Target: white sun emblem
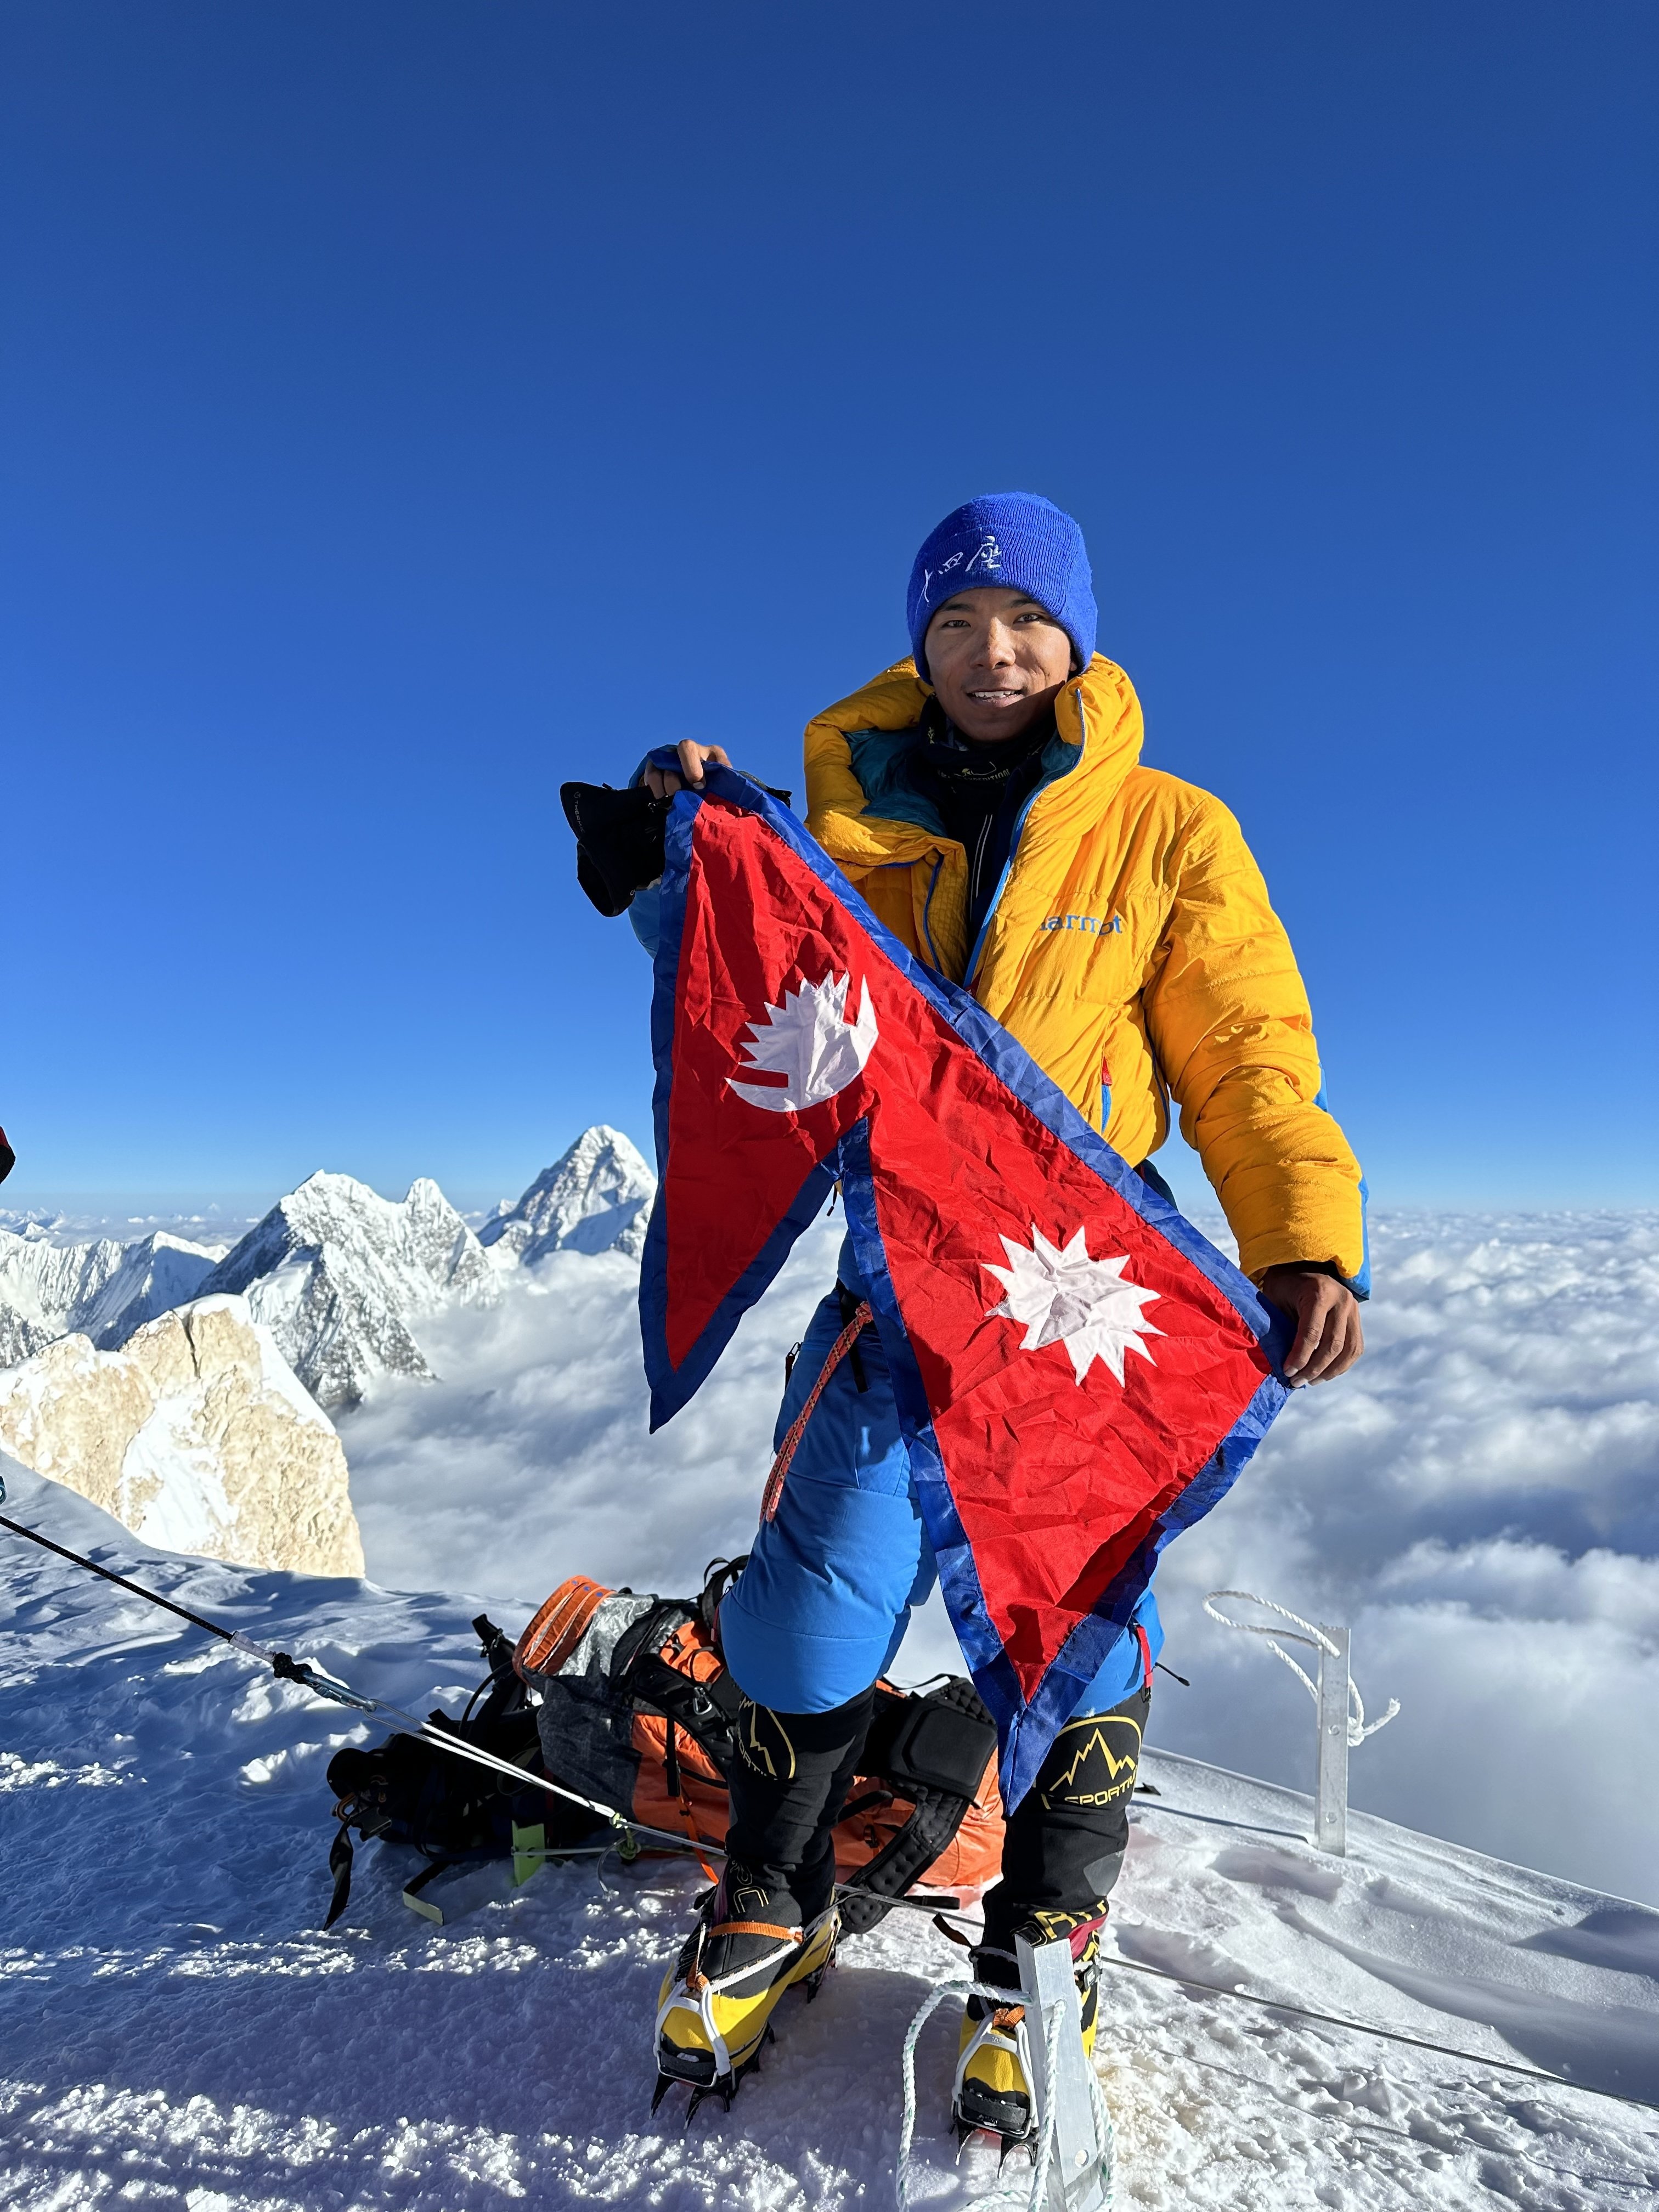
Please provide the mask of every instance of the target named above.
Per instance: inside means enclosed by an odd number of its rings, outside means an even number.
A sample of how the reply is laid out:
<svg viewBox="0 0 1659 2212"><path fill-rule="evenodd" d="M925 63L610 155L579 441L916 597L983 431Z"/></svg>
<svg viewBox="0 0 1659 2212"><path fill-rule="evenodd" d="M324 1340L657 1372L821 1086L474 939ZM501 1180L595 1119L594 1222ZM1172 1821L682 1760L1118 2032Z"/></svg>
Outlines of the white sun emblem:
<svg viewBox="0 0 1659 2212"><path fill-rule="evenodd" d="M1006 1296L987 1316L1006 1317L1027 1328L1022 1349L1033 1350L1060 1341L1071 1357L1077 1383L1083 1384L1093 1361L1098 1358L1123 1382L1125 1354L1132 1350L1151 1361L1152 1356L1141 1338L1163 1333L1141 1317L1141 1309L1159 1296L1123 1279L1127 1257L1091 1260L1081 1227L1064 1247L1050 1243L1033 1224L1030 1249L1006 1236L1000 1238L1010 1265L980 1264L1005 1284Z"/></svg>
<svg viewBox="0 0 1659 2212"><path fill-rule="evenodd" d="M765 1018L748 1024L752 1038L740 1048L750 1070L786 1075L787 1081L781 1086L751 1085L728 1078L732 1091L750 1103L773 1112L796 1112L824 1102L858 1079L878 1037L876 1018L866 981L862 986L858 1019L850 1022L845 1011L851 976L830 975L818 984L805 982L784 994L782 1006L767 1006Z"/></svg>

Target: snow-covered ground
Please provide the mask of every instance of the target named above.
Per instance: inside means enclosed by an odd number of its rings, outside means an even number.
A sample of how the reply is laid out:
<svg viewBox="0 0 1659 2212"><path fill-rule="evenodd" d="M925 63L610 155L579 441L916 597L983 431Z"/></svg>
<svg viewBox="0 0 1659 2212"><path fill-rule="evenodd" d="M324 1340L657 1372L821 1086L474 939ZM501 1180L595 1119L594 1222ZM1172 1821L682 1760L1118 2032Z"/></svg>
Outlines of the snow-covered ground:
<svg viewBox="0 0 1659 2212"><path fill-rule="evenodd" d="M354 1723L134 1600L10 1539L0 1620L0 1850L7 1909L0 1953L0 2205L30 2212L132 2204L210 2212L308 2212L368 2206L447 2212L591 2203L775 2212L890 2203L902 2029L933 1984L961 1972L962 1954L914 1914L850 1943L816 2006L790 2000L778 2050L727 2114L649 2114L653 2001L701 1877L665 1862L551 1868L518 1894L446 1929L414 1919L398 1900L404 1857L363 1850L350 1908L333 1934L317 1933L329 1893L326 1761ZM1121 2208L1532 2207L1568 2212L1644 2204L1659 2191L1659 2113L1505 2073L1493 2061L1536 2065L1635 2097L1659 2100L1659 1916L1362 1817L1343 1863L1309 1847L1305 1801L1170 1756L1152 1756L1110 1928L1115 1956L1383 2025L1475 2055L1443 2057L1127 1972L1109 1972L1100 2070L1117 2130ZM267 1644L298 1650L404 1705L457 1706L478 1672L469 1601L154 1555L82 1499L8 1466L12 1510ZM944 2130L956 2025L948 2006L923 2035L919 2063L921 2191L942 2209L964 2201Z"/></svg>
<svg viewBox="0 0 1659 2212"><path fill-rule="evenodd" d="M1366 1362L1341 1385L1298 1395L1231 1498L1170 1552L1159 1583L1182 1690L1161 1676L1132 1850L1110 1925L1118 1958L1373 2022L1475 2055L1437 2056L1125 1972L1110 1975L1100 2066L1119 2132L1121 2206L1615 2206L1659 2197L1659 2113L1504 2073L1500 2057L1659 2101L1659 1911L1653 1842L1659 1821L1659 1221L1650 1215L1385 1219ZM198 2212L380 2205L467 2212L507 2201L781 2208L889 2202L903 2024L963 1955L912 1914L860 1941L730 2115L649 2116L651 2002L701 1877L665 1863L562 1868L447 1930L416 1922L398 1899L404 1863L365 1850L347 1918L326 1937L327 1757L363 1730L164 1617L2 1534L9 1572L0 1608L0 2209L152 2203ZM272 1644L305 1650L395 1703L457 1710L479 1671L469 1619L483 1605L511 1632L568 1572L682 1592L751 1531L786 1351L832 1276L840 1223L817 1224L698 1400L655 1439L647 1436L630 1256L568 1247L500 1267L500 1297L405 1316L434 1381L382 1374L342 1424L370 1583L241 1570L152 1552L74 1493L7 1467L14 1511ZM1284 1668L1202 1617L1202 1593L1224 1583L1354 1626L1356 1671L1373 1713L1396 1694L1401 1715L1353 1759L1352 1846L1338 1863L1305 1842L1312 1711ZM921 2191L943 2208L963 2201L943 2133L954 2027L948 2007L921 2041ZM936 1605L915 1623L896 1672L915 1678L957 1662ZM556 1168L505 1215L562 1239L571 1228Z"/></svg>
<svg viewBox="0 0 1659 2212"><path fill-rule="evenodd" d="M1356 1804L1501 1856L1659 1905L1659 1216L1561 1215L1385 1219L1375 1231L1377 1293L1367 1313L1368 1356L1342 1382L1298 1394L1229 1498L1170 1551L1158 1579L1172 1668L1192 1679L1189 1691L1159 1675L1152 1734L1163 1746L1304 1788L1313 1758L1312 1705L1255 1639L1229 1635L1202 1615L1205 1591L1238 1585L1354 1630L1354 1672L1373 1715L1397 1695L1401 1715L1352 1756ZM390 1586L508 1593L526 1612L570 1571L659 1591L693 1589L708 1558L745 1547L768 1463L783 1355L833 1274L840 1222L816 1224L696 1401L654 1438L647 1435L631 1264L617 1255L556 1253L488 1310L450 1310L418 1326L440 1384L384 1382L342 1426L371 1577ZM898 1670L915 1679L960 1660L936 1604L914 1626Z"/></svg>

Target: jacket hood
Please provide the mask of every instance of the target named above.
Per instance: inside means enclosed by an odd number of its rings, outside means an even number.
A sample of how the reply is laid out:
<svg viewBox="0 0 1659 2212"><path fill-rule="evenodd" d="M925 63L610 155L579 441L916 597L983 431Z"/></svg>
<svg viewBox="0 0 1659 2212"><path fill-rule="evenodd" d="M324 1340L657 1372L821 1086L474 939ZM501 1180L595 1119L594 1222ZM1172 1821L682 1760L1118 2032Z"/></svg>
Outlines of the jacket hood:
<svg viewBox="0 0 1659 2212"><path fill-rule="evenodd" d="M805 731L805 754L809 830L838 861L878 863L911 857L939 835L887 772L901 749L869 741L915 727L933 693L907 657L813 719ZM1048 780L1033 801L1024 835L1033 840L1079 836L1110 801L1139 758L1144 730L1139 702L1127 674L1103 656L1096 653L1086 670L1066 682L1055 699L1056 738L1044 763Z"/></svg>

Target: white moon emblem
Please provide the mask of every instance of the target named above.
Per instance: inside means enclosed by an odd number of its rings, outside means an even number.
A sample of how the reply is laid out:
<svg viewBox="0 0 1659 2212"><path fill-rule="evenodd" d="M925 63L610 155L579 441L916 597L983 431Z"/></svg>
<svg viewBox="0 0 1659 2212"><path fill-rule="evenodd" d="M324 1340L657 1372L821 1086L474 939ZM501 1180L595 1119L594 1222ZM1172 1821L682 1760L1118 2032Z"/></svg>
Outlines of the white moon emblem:
<svg viewBox="0 0 1659 2212"><path fill-rule="evenodd" d="M849 1022L846 1011L851 976L829 975L818 984L803 981L796 989L786 991L781 1006L767 1005L763 1018L749 1023L749 1038L740 1045L750 1071L785 1075L783 1085L754 1085L728 1078L732 1091L749 1103L771 1112L799 1112L831 1098L859 1079L879 1034L866 980L863 984L857 1020Z"/></svg>

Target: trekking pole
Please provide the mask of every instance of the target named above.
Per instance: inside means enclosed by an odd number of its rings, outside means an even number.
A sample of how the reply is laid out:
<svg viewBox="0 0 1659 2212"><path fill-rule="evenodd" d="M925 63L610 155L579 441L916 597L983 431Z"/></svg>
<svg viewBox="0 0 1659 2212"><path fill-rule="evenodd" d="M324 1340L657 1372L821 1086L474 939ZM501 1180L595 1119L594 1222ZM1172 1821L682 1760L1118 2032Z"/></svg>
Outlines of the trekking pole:
<svg viewBox="0 0 1659 2212"><path fill-rule="evenodd" d="M1 1514L0 1526L183 1620L266 1665L279 1679L290 1681L323 1698L363 1713L398 1722L422 1740L512 1781L517 1789L534 1786L606 1820L625 1838L647 1838L682 1856L694 1856L694 1848L683 1835L639 1822L605 1804L488 1753L429 1719L425 1721L388 1702L356 1692L343 1681L286 1652L273 1651ZM930 1911L955 1908L957 1899L881 1899L882 1904ZM708 1841L700 1847L719 1859L728 1856L724 1846ZM875 1894L855 1886L837 1885L860 1897ZM0 1477L0 1504L7 1501L3 1477Z"/></svg>
<svg viewBox="0 0 1659 2212"><path fill-rule="evenodd" d="M684 1850L684 1838L629 1820L614 1808L495 1756L429 1721L424 1721L386 1701L356 1692L342 1680L286 1652L269 1650L251 1639L151 1590L2 1514L1 1527L177 1617L266 1665L278 1679L292 1682L319 1697L368 1715L379 1715L397 1722L427 1741L512 1780L517 1787L536 1786L606 1820L623 1832L657 1838ZM0 1503L6 1502L3 1478L0 1476Z"/></svg>
<svg viewBox="0 0 1659 2212"><path fill-rule="evenodd" d="M0 1526L164 1610L269 1665L278 1678L292 1680L331 1700L366 1711L375 1710L377 1701L362 1697L335 1679L319 1674L307 1662L297 1662L285 1652L270 1652L245 1637L140 1585L2 1514ZM0 1503L6 1499L3 1478L0 1476Z"/></svg>

